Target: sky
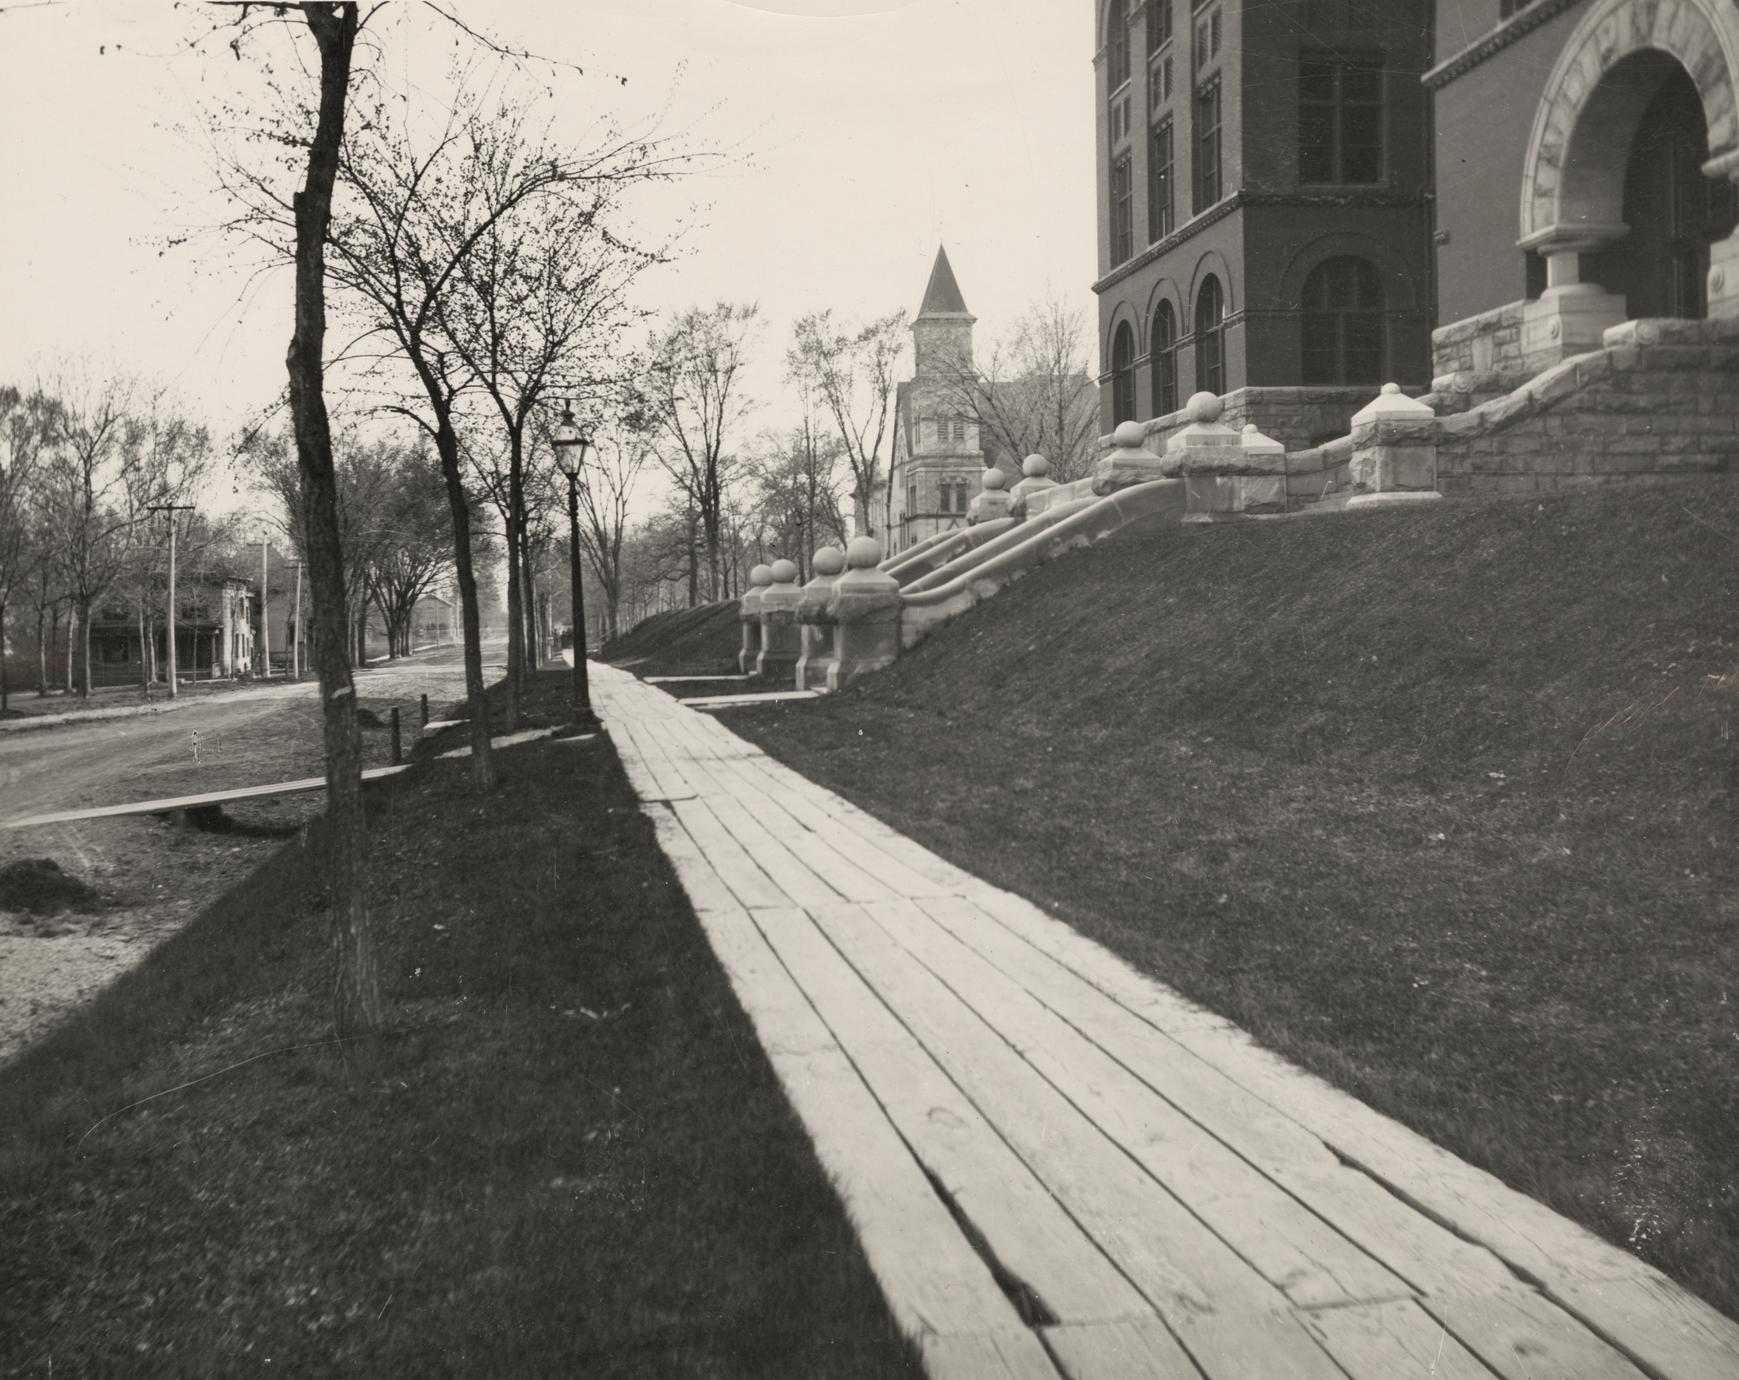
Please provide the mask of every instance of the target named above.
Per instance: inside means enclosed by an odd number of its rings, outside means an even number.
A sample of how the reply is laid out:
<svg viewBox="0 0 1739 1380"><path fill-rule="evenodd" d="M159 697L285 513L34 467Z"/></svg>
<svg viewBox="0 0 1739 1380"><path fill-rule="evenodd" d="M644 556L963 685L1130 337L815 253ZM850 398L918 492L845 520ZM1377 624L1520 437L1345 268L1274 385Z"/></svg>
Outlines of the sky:
<svg viewBox="0 0 1739 1380"><path fill-rule="evenodd" d="M749 386L760 402L750 428L775 427L792 414L780 367L794 319L822 306L856 319L917 308L938 244L945 244L985 348L1035 299L1054 291L1093 320L1094 226L1092 7L1086 0L505 0L486 5L456 0L448 8L489 36L583 68L553 76L556 130L578 141L599 113L725 152L706 172L642 194L636 218L649 228L689 220L681 261L641 280L637 304L661 313L722 300L759 302L764 320ZM287 268L260 273L212 230L222 220L204 135L216 100L259 101L258 64L237 61L219 41L187 49L210 11L169 0L85 0L31 4L0 0L0 348L0 381L26 382L63 359L146 376L167 385L219 433L240 428L282 389L292 284ZM388 57L411 82L439 91L453 39L394 42Z"/></svg>

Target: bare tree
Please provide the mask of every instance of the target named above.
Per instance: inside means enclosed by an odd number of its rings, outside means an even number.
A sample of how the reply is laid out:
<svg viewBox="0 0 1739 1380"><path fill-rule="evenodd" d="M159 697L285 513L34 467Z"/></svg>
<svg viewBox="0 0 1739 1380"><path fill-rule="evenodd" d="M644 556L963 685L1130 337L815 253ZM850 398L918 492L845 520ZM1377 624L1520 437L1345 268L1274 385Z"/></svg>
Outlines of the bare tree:
<svg viewBox="0 0 1739 1380"><path fill-rule="evenodd" d="M583 471L578 493L582 549L604 599L605 640L617 636L624 588L623 557L631 498L640 477L652 458L652 440L644 426L627 419L599 434L595 451Z"/></svg>
<svg viewBox="0 0 1739 1380"><path fill-rule="evenodd" d="M982 368L963 360L943 359L944 394L955 411L974 420L992 461L1011 468L1011 483L1027 454L1042 453L1051 464L1051 478L1063 483L1085 475L1097 458L1099 423L1097 384L1089 368L1089 336L1084 312L1051 295L1031 302L1009 335L994 346Z"/></svg>
<svg viewBox="0 0 1739 1380"><path fill-rule="evenodd" d="M793 345L787 356L787 375L814 390L832 421L850 471L854 524L859 535L874 535L876 524L871 502L879 485L882 444L889 434L897 370L904 346L908 318L903 310L854 329L837 325L830 309L802 317L795 326Z"/></svg>
<svg viewBox="0 0 1739 1380"><path fill-rule="evenodd" d="M48 551L39 527L37 482L39 464L51 433L51 402L38 393L26 394L14 387L0 385L0 715L7 710L10 690L6 660L8 610L39 569L46 575L49 568Z"/></svg>
<svg viewBox="0 0 1739 1380"><path fill-rule="evenodd" d="M708 577L708 598L721 598L721 557L726 489L733 456L727 444L753 405L743 390L740 376L759 321L758 305L720 302L710 309L693 308L682 313L652 339L639 402L658 437L657 457L684 497L700 533ZM691 584L691 602L698 602L698 577Z"/></svg>

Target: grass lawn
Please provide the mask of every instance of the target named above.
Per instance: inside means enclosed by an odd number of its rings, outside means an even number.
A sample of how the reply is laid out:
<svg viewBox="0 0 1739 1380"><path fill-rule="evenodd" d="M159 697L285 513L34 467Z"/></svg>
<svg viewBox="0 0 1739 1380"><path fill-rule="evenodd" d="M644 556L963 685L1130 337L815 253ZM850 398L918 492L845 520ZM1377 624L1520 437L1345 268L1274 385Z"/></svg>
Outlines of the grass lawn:
<svg viewBox="0 0 1739 1380"><path fill-rule="evenodd" d="M720 711L726 725L965 867L1038 901L1149 973L1243 1025L1267 1044L1659 1266L1729 1313L1739 1316L1739 715L1739 483L1717 480L1591 494L1199 528L1105 544L1046 566L853 689L819 701Z"/></svg>
<svg viewBox="0 0 1739 1380"><path fill-rule="evenodd" d="M371 888L391 1030L379 1079L355 1078L328 1040L319 824L283 846L61 1029L0 1070L0 1373L200 1376L273 1371L299 1375L872 1376L917 1374L837 1202L630 791L607 739L511 748L499 757L506 788L486 801L467 792L464 761L437 762L371 791ZM532 720L562 718L569 676L558 669L537 676L528 706Z"/></svg>

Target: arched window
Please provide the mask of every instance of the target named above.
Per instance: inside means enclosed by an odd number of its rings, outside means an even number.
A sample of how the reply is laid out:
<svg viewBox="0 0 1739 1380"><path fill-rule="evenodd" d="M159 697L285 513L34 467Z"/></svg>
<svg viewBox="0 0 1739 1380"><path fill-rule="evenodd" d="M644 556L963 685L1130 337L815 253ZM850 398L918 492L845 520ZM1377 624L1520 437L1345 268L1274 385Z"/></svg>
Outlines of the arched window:
<svg viewBox="0 0 1739 1380"><path fill-rule="evenodd" d="M1113 93L1131 77L1129 34L1126 0L1112 0L1107 7L1107 91Z"/></svg>
<svg viewBox="0 0 1739 1380"><path fill-rule="evenodd" d="M1332 257L1314 268L1304 282L1301 306L1302 354L1302 382L1306 385L1358 385L1382 383L1385 372L1384 327L1384 293L1379 273L1368 260L1351 256Z"/></svg>
<svg viewBox="0 0 1739 1380"><path fill-rule="evenodd" d="M1153 412L1156 417L1166 415L1178 409L1176 364L1177 330L1176 316L1170 302L1161 302L1154 315L1150 339L1150 359Z"/></svg>
<svg viewBox="0 0 1739 1380"><path fill-rule="evenodd" d="M1195 311L1195 339L1196 387L1198 391L1209 391L1217 396L1224 393L1226 386L1224 348L1224 303L1223 292L1216 276L1209 275L1204 280L1197 296Z"/></svg>
<svg viewBox="0 0 1739 1380"><path fill-rule="evenodd" d="M1135 399L1134 342L1133 333L1127 321L1117 326L1113 339L1112 360L1112 399L1113 425L1135 418L1136 407Z"/></svg>

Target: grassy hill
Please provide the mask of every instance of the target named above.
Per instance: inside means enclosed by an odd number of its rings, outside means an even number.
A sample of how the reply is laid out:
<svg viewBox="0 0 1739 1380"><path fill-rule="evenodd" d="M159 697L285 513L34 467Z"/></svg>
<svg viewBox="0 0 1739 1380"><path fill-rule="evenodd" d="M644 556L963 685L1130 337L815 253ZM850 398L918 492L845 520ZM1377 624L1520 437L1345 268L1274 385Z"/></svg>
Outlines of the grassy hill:
<svg viewBox="0 0 1739 1380"><path fill-rule="evenodd" d="M1037 571L858 687L820 701L728 711L729 726L954 860L1049 907L1144 970L1247 1027L1266 1043L1669 1271L1729 1312L1739 1314L1739 903L1735 810L1739 789L1739 483L1712 482L1188 529L1105 543Z"/></svg>
<svg viewBox="0 0 1739 1380"><path fill-rule="evenodd" d="M740 639L736 600L732 600L652 615L607 643L597 652L598 659L633 669L638 674L708 674L735 673Z"/></svg>

